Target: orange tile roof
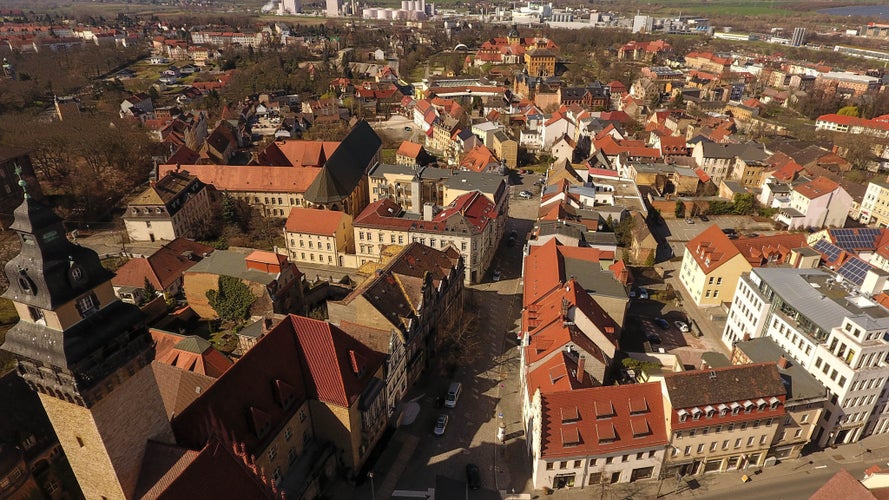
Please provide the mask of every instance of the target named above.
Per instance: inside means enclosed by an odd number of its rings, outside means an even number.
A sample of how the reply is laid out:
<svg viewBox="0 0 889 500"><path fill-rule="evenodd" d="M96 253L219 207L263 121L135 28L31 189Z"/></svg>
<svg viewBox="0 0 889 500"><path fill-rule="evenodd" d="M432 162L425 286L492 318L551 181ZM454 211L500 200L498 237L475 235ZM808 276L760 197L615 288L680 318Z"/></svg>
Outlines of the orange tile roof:
<svg viewBox="0 0 889 500"><path fill-rule="evenodd" d="M330 236L335 234L338 229L345 224L346 213L328 210L321 210L309 208L293 207L285 224L285 231L296 233L322 235Z"/></svg>
<svg viewBox="0 0 889 500"><path fill-rule="evenodd" d="M299 140L283 140L270 143L262 154L271 157L279 158L282 156L290 166L301 167L321 167L339 146L340 142L329 141L331 142ZM286 165L283 163L278 163L264 162L264 164L271 165Z"/></svg>
<svg viewBox="0 0 889 500"><path fill-rule="evenodd" d="M460 164L461 167L475 172L484 172L487 167L492 164L499 164L499 162L494 154L485 145L477 145L471 150L461 159Z"/></svg>
<svg viewBox="0 0 889 500"><path fill-rule="evenodd" d="M713 224L686 244L686 252L690 252L697 263L699 268L703 270L706 275L718 267L741 253L725 233L724 234L718 225Z"/></svg>
<svg viewBox="0 0 889 500"><path fill-rule="evenodd" d="M805 235L798 233L785 233L751 238L743 238L731 241L734 245L753 267L759 267L767 263L781 264L785 262L792 249L806 247Z"/></svg>
<svg viewBox="0 0 889 500"><path fill-rule="evenodd" d="M587 261L592 265L598 265L599 259L613 258L613 252L603 252L595 248L583 247L565 247L554 238L542 245L530 247L529 254L525 259L525 271L523 297L523 307L531 304L544 295L550 292L553 288L567 280L564 269L564 258L568 258Z"/></svg>
<svg viewBox="0 0 889 500"><path fill-rule="evenodd" d="M322 170L315 167L258 166L210 165L162 165L158 167L160 179L169 172L179 169L186 170L206 184L213 185L218 191L251 192L304 193Z"/></svg>
<svg viewBox="0 0 889 500"><path fill-rule="evenodd" d="M821 176L811 181L794 187L794 191L811 200L815 199L832 192L840 186L837 183L823 176Z"/></svg>
<svg viewBox="0 0 889 500"><path fill-rule="evenodd" d="M278 253L267 251L255 250L245 257L245 261L250 261L260 263L276 265L280 266L287 261L287 257Z"/></svg>
<svg viewBox="0 0 889 500"><path fill-rule="evenodd" d="M409 157L410 158L416 159L419 155L423 147L421 144L416 143L409 141L403 141L400 146L396 153L396 155Z"/></svg>
<svg viewBox="0 0 889 500"><path fill-rule="evenodd" d="M649 383L599 387L543 394L541 398L541 430L540 457L546 459L581 457L618 453L622 451L663 448L668 441L660 383Z"/></svg>

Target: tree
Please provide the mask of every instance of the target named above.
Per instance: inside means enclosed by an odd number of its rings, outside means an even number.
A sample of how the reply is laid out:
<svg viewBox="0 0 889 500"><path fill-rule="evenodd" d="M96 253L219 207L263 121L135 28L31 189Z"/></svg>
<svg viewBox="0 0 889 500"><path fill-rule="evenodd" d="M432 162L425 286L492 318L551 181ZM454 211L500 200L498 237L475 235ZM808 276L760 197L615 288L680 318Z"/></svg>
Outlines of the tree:
<svg viewBox="0 0 889 500"><path fill-rule="evenodd" d="M206 293L209 303L221 320L225 321L240 322L246 318L250 308L257 298L252 293L247 285L237 278L228 276L220 276L218 280L218 290L208 290Z"/></svg>
<svg viewBox="0 0 889 500"><path fill-rule="evenodd" d="M676 218L684 218L685 216L685 212L686 208L684 203L682 201L678 200L677 199L675 207L674 214Z"/></svg>
<svg viewBox="0 0 889 500"><path fill-rule="evenodd" d="M145 276L143 289L146 296L149 301L153 299L156 294L156 290L152 283L149 281L148 277Z"/></svg>
<svg viewBox="0 0 889 500"><path fill-rule="evenodd" d="M620 245L624 247L629 247L632 243L632 231L635 226L635 218L632 216L624 216L615 228L615 234Z"/></svg>
<svg viewBox="0 0 889 500"><path fill-rule="evenodd" d="M837 111L837 115L844 116L859 117L859 112L858 107L854 106L844 106Z"/></svg>
<svg viewBox="0 0 889 500"><path fill-rule="evenodd" d="M753 193L744 193L735 195L733 211L736 215L749 215L753 213L755 208L755 199Z"/></svg>

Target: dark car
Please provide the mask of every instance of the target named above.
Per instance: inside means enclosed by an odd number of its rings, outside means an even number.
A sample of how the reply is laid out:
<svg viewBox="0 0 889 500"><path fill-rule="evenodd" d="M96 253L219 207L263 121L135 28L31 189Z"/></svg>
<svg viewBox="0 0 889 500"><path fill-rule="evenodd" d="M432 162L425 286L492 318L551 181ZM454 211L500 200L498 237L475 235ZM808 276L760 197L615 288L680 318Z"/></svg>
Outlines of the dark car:
<svg viewBox="0 0 889 500"><path fill-rule="evenodd" d="M470 490L476 490L480 489L481 485L480 471L478 466L474 464L470 463L466 465L466 469L467 483Z"/></svg>
<svg viewBox="0 0 889 500"><path fill-rule="evenodd" d="M709 218L705 215L699 215L699 219L704 222L709 222Z"/></svg>
<svg viewBox="0 0 889 500"><path fill-rule="evenodd" d="M650 344L659 344L661 343L661 339L659 335L653 332L651 333L646 334L646 338Z"/></svg>
<svg viewBox="0 0 889 500"><path fill-rule="evenodd" d="M654 323L662 329L666 330L669 328L669 324L664 318L658 317L654 319Z"/></svg>

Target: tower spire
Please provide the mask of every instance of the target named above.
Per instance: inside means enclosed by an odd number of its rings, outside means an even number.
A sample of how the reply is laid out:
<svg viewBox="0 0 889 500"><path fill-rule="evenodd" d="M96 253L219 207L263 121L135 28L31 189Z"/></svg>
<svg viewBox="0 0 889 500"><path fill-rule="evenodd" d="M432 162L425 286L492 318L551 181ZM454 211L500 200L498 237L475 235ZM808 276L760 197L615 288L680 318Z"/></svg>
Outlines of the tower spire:
<svg viewBox="0 0 889 500"><path fill-rule="evenodd" d="M14 173L18 178L18 184L22 189L24 198L27 199L31 197L27 190L27 183L23 177L23 171L20 165L15 161Z"/></svg>

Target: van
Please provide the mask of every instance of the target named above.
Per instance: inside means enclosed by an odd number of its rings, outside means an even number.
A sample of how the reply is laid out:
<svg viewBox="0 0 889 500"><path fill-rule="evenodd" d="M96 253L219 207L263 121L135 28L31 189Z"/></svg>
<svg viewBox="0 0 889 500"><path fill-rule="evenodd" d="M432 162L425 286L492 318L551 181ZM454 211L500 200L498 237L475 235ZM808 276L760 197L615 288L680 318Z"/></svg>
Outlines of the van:
<svg viewBox="0 0 889 500"><path fill-rule="evenodd" d="M458 382L453 382L450 386L448 392L447 397L445 401L445 406L449 408L454 408L459 398L462 391L462 384Z"/></svg>

